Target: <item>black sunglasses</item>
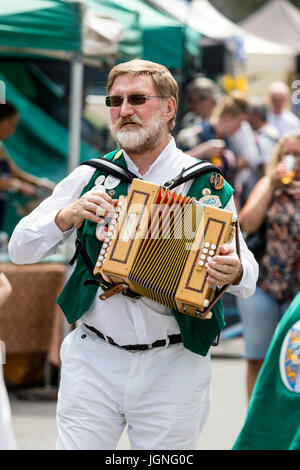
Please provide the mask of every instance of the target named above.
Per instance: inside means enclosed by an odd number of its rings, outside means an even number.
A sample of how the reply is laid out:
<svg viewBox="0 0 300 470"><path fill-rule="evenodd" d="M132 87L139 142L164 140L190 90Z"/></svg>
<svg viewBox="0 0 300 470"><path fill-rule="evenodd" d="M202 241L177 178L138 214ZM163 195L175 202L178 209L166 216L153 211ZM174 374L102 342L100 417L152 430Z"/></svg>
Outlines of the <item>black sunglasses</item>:
<svg viewBox="0 0 300 470"><path fill-rule="evenodd" d="M127 100L130 105L141 105L146 103L146 101L152 98L160 98L164 99L168 97L162 96L147 96L143 94L132 94L127 96ZM116 95L111 95L113 96L107 96L105 99L105 103L107 107L117 107L121 106L123 102L125 97Z"/></svg>

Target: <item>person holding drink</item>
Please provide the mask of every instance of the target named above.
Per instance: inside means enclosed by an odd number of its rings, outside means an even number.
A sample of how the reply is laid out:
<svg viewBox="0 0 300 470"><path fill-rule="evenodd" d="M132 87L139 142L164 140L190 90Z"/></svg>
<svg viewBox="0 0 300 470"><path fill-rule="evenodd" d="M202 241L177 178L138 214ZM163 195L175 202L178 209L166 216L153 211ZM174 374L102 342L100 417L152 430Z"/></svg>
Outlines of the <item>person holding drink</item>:
<svg viewBox="0 0 300 470"><path fill-rule="evenodd" d="M246 120L249 106L247 97L242 93L236 91L223 97L217 104L210 119L202 122L201 127L198 125L197 134L197 139L184 141L181 136L180 140L177 135L177 140L181 149L193 157L210 161L221 169L225 178L235 189L235 202L238 206L239 195L241 190L237 176L237 165L236 156L229 141L229 137L233 135L240 127L241 123Z"/></svg>
<svg viewBox="0 0 300 470"><path fill-rule="evenodd" d="M300 131L294 131L282 137L275 148L273 158L266 170L266 174L257 183L239 214L242 230L248 234L253 234L259 230L263 232L265 246L259 264L260 270L257 288L255 294L246 300L236 299L244 328L245 346L245 355L248 363L247 380L248 396L250 397L259 371L279 320L286 309L295 296L300 290Z"/></svg>

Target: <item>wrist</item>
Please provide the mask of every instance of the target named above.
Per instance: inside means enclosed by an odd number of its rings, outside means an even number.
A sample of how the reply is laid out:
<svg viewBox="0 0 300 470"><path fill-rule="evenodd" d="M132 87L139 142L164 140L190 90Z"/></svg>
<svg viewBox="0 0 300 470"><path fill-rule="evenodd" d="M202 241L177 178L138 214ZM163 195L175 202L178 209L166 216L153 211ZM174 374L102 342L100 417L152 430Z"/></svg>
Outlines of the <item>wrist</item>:
<svg viewBox="0 0 300 470"><path fill-rule="evenodd" d="M239 272L236 278L235 279L232 284L234 285L238 285L241 281L243 276L243 267L241 263L240 267Z"/></svg>
<svg viewBox="0 0 300 470"><path fill-rule="evenodd" d="M58 228L63 232L65 232L69 230L74 227L74 223L72 222L68 216L67 211L63 207L56 215L54 221Z"/></svg>

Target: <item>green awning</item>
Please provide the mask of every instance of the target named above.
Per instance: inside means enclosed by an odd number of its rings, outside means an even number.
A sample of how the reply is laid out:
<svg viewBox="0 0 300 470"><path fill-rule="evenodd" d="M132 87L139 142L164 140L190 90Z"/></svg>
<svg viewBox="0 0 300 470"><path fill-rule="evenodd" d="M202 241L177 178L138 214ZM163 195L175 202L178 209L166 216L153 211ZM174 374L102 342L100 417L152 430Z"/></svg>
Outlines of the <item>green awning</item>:
<svg viewBox="0 0 300 470"><path fill-rule="evenodd" d="M0 13L0 42L1 48L36 49L63 51L69 51L73 52L81 50L81 7L80 3L71 1L49 0L9 0L5 2L1 2Z"/></svg>
<svg viewBox="0 0 300 470"><path fill-rule="evenodd" d="M199 65L201 52L200 47L200 33L187 27L176 19L160 11L148 3L142 0L120 0L116 1L106 0L86 0L87 4L93 9L97 5L100 11L108 15L122 24L124 28L124 36L119 43L119 49L122 60L127 60L121 47L129 44L141 46L133 55L131 49L130 58L137 57L160 63L172 69L182 69L187 63L192 64ZM132 24L132 16L126 17L130 12L136 15L135 22Z"/></svg>

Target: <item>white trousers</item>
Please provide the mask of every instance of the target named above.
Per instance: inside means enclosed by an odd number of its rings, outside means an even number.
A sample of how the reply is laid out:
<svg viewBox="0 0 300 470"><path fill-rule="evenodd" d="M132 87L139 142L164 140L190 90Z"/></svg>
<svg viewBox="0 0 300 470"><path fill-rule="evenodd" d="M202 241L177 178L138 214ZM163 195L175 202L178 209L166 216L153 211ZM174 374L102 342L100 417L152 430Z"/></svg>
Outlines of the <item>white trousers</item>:
<svg viewBox="0 0 300 470"><path fill-rule="evenodd" d="M4 381L3 376L2 364L0 362L0 450L16 450L17 449L14 433L12 428L11 419L11 410L8 396ZM0 352L0 360L1 358L1 350Z"/></svg>
<svg viewBox="0 0 300 470"><path fill-rule="evenodd" d="M61 350L62 368L57 410L58 440L56 449L101 450L114 450L126 425L131 448L152 450L161 449L195 449L200 432L207 418L210 405L210 385L211 379L210 358L192 353L179 344L142 351L129 351L109 344L84 327L80 325L64 339Z"/></svg>

